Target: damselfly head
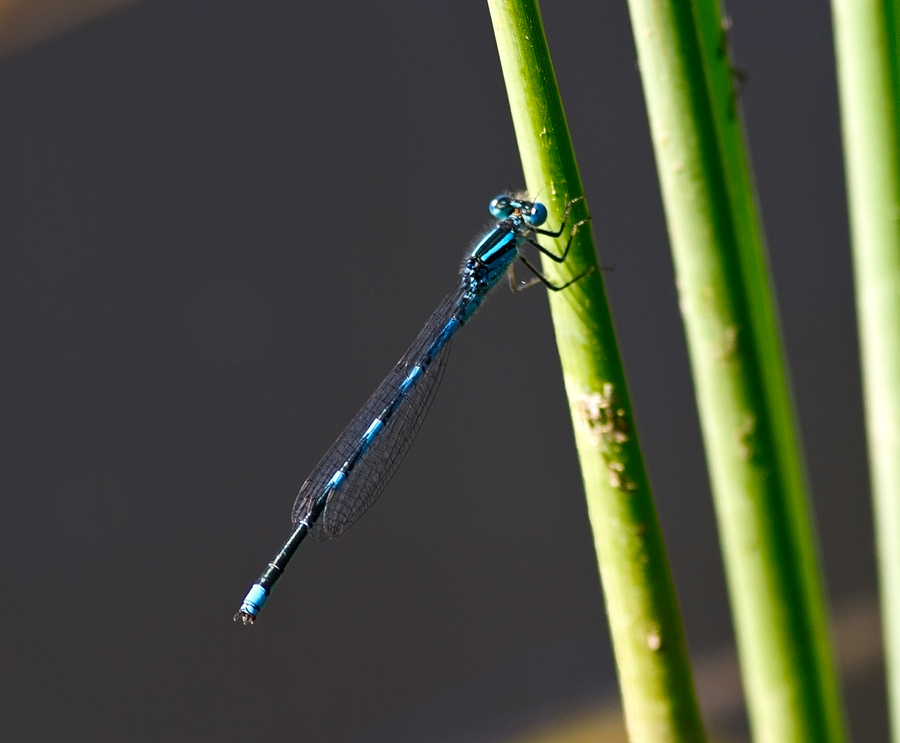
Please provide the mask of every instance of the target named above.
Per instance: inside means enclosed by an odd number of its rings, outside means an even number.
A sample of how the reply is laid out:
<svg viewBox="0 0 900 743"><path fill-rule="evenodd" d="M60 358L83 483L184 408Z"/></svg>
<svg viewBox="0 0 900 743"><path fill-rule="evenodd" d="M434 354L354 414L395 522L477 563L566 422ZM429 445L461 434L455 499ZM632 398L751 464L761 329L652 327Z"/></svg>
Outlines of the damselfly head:
<svg viewBox="0 0 900 743"><path fill-rule="evenodd" d="M491 214L498 220L503 220L517 214L531 227L539 226L547 220L547 209L543 204L513 197L508 195L500 195L491 201L489 208Z"/></svg>

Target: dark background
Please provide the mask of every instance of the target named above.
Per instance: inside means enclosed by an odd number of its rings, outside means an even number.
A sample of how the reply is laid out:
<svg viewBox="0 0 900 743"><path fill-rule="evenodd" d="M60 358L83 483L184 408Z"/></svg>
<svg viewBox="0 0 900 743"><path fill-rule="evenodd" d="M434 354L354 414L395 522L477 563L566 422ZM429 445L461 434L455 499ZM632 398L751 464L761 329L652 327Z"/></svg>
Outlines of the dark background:
<svg viewBox="0 0 900 743"><path fill-rule="evenodd" d="M247 629L230 620L246 590L288 533L290 506L300 482L404 350L453 281L462 253L486 222L488 199L523 182L488 12L485 3L166 2L151 0L0 61L0 328L3 353L0 542L2 581L0 739L14 741L490 741L594 700L615 699L615 675L591 540L545 299L540 289L515 297L502 289L457 340L443 386L416 444L377 507L337 542L305 545L257 626ZM830 23L823 3L730 2L736 63L748 76L742 97L804 439L830 597L835 606L875 594L875 583ZM545 1L545 23L588 196L607 286L693 654L702 658L733 641L664 223L626 5ZM856 740L886 741L880 670L873 666L847 688Z"/></svg>

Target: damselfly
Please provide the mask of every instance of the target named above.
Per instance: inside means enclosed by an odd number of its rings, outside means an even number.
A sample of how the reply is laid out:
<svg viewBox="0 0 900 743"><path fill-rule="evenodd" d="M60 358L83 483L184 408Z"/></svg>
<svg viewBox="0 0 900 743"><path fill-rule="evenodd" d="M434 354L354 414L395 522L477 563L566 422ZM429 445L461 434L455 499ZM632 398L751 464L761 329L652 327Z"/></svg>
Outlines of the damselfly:
<svg viewBox="0 0 900 743"><path fill-rule="evenodd" d="M466 256L456 285L439 306L405 354L314 469L299 491L292 512L294 531L248 593L234 619L252 625L299 544L309 533L316 541L337 536L356 521L378 497L397 468L420 427L439 384L448 355L450 341L455 332L471 318L491 290L507 275L514 292L541 282L554 292L565 289L592 269L558 285L548 280L519 250L526 241L557 264L566 261L575 233L589 218L574 223L561 256L538 244L537 236L561 237L573 205L584 197L569 201L559 231L540 229L548 217L545 205L515 196L500 195L491 202L489 209L497 223ZM512 269L518 258L534 276L527 282L519 284Z"/></svg>

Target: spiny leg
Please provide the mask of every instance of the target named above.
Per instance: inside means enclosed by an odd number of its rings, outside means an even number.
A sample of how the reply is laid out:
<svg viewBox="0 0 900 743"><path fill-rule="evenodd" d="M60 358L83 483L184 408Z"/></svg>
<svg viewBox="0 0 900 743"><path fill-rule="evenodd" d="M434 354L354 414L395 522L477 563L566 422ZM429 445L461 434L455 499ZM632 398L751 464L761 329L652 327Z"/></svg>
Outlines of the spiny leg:
<svg viewBox="0 0 900 743"><path fill-rule="evenodd" d="M526 237L525 241L532 245L549 258L557 263L561 263L565 262L575 236L581 226L590 221L590 216L576 223L571 230L567 243L562 255L557 255L541 245L536 241Z"/></svg>
<svg viewBox="0 0 900 743"><path fill-rule="evenodd" d="M516 294L540 283L544 284L547 288L553 291L560 291L566 288L596 269L594 265L562 285L555 285L521 254L517 257L534 275L531 279L520 284L515 275L514 264L510 265L507 276L511 290ZM557 263L563 263L567 258L575 236L581 226L590 221L590 215L575 224L572 228L562 255L558 255L541 245L537 241L526 237L525 241L532 245L541 253ZM534 228L530 229L533 233L557 238L563 234L573 205L586 197L582 195L568 202L559 230L555 231Z"/></svg>
<svg viewBox="0 0 900 743"><path fill-rule="evenodd" d="M514 285L515 278L511 264L509 271L510 283L513 292L517 293L533 286L539 283L543 283L550 291L561 291L565 289L589 274L596 270L597 266L591 266L577 276L560 285L554 284L524 257L520 255L518 259L534 274L534 278L520 285Z"/></svg>

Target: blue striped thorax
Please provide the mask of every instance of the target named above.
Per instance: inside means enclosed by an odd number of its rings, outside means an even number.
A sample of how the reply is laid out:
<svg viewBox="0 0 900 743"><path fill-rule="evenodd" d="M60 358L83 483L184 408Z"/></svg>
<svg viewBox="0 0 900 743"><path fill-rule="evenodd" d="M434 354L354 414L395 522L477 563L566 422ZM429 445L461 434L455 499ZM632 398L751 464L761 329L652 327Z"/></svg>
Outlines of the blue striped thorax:
<svg viewBox="0 0 900 743"><path fill-rule="evenodd" d="M542 204L504 195L494 198L489 207L490 212L499 222L495 228L482 238L472 250L468 258L466 266L468 277L474 283L473 288L476 292L485 293L495 285L506 273L510 265L518 257L519 246L530 230L543 224L547 218L547 210Z"/></svg>
<svg viewBox="0 0 900 743"><path fill-rule="evenodd" d="M498 273L502 275L517 255L518 249L518 227L512 224L512 218L499 225L484 237L472 251L471 258L482 265L486 274Z"/></svg>

